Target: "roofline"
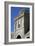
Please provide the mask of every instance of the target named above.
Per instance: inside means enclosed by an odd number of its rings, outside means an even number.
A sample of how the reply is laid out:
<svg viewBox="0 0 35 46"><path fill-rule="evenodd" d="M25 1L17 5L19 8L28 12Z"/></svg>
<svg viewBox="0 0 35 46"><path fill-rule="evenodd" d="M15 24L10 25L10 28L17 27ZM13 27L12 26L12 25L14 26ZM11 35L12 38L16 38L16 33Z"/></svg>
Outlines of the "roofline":
<svg viewBox="0 0 35 46"><path fill-rule="evenodd" d="M21 15L15 17L14 20L16 20L24 16L24 12L23 14L19 14Z"/></svg>

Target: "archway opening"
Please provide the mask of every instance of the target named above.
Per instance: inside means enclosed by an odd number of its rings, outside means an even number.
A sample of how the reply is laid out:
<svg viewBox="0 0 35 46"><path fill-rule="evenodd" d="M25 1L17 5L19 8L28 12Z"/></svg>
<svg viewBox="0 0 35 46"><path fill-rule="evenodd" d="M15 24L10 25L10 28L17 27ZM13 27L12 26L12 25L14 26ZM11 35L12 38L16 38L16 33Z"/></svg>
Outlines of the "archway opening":
<svg viewBox="0 0 35 46"><path fill-rule="evenodd" d="M21 39L21 36L19 34L16 39Z"/></svg>

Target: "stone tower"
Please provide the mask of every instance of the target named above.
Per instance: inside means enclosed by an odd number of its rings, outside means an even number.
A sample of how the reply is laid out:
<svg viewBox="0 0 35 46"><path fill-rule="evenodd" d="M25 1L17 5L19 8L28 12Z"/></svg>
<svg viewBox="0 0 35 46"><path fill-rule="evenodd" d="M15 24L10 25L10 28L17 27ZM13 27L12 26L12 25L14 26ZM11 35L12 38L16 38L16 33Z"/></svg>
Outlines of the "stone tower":
<svg viewBox="0 0 35 46"><path fill-rule="evenodd" d="M30 38L30 17L29 12L26 12L22 9L23 10L19 11L19 15L14 18L14 32L11 32L11 39L19 39L26 38Z"/></svg>
<svg viewBox="0 0 35 46"><path fill-rule="evenodd" d="M14 27L14 38L16 39L20 39L25 38L26 33L29 32L29 13L24 12L24 10L22 10L19 12L19 16L16 16L14 20L15 20Z"/></svg>
<svg viewBox="0 0 35 46"><path fill-rule="evenodd" d="M15 37L16 39L20 38L24 38L24 12L22 11L21 10L19 14L21 14L15 18Z"/></svg>

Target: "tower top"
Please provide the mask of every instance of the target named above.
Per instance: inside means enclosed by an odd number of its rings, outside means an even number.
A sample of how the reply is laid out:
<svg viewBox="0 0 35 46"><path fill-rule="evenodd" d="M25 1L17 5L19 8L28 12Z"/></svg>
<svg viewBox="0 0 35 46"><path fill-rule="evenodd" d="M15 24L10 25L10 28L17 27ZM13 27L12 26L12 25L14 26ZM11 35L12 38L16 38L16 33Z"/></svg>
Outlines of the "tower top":
<svg viewBox="0 0 35 46"><path fill-rule="evenodd" d="M19 11L19 16L16 16L14 20L16 20L24 16L24 10L23 9Z"/></svg>

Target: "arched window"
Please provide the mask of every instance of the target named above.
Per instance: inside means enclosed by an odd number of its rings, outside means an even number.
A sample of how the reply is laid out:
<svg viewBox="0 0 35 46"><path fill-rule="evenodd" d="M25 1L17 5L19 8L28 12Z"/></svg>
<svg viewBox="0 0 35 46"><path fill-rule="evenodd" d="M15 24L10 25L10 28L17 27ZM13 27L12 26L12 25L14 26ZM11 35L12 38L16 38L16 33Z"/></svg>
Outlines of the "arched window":
<svg viewBox="0 0 35 46"><path fill-rule="evenodd" d="M19 34L16 39L21 39L21 36Z"/></svg>

